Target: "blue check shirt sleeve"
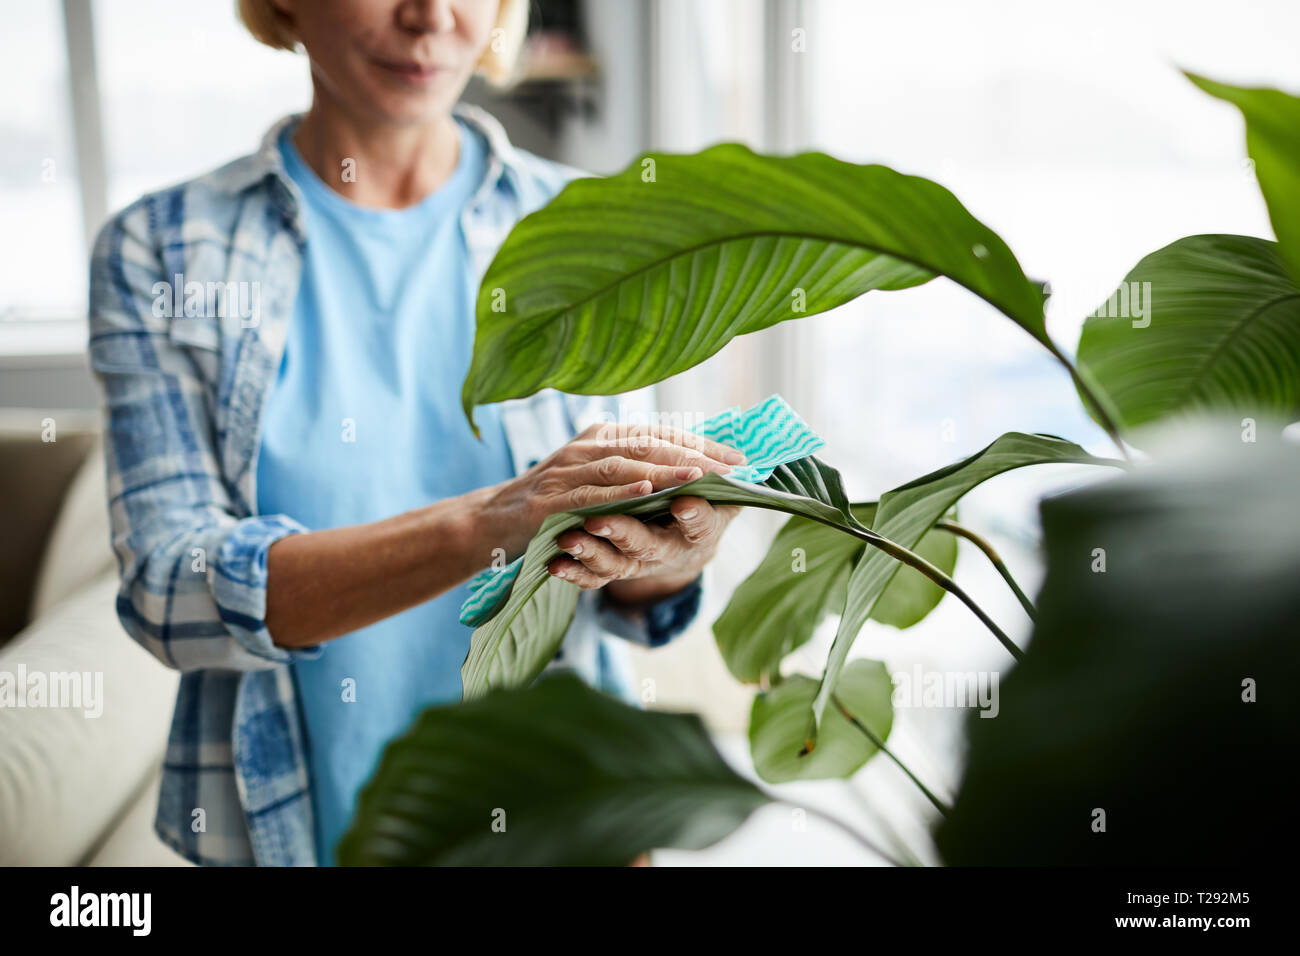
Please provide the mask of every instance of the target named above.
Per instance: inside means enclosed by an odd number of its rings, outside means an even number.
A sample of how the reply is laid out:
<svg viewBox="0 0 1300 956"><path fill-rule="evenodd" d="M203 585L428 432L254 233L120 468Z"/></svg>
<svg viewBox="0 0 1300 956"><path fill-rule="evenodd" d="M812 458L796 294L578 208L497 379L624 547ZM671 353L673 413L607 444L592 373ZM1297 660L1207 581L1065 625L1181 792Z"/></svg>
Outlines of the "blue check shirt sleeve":
<svg viewBox="0 0 1300 956"><path fill-rule="evenodd" d="M631 642L653 648L666 645L686 630L698 614L702 596L702 577L697 577L693 582L677 592L641 609L624 608L615 604L602 594L598 612L600 625L606 631Z"/></svg>
<svg viewBox="0 0 1300 956"><path fill-rule="evenodd" d="M217 430L200 361L171 339L171 319L154 314L155 285L166 280L162 257L150 224L158 218L146 199L126 210L106 226L95 245L90 273L90 363L104 393L107 412L105 443L112 541L120 572L117 614L128 634L167 665L183 671L203 669L254 670L321 653L319 649L287 650L274 644L265 622L268 551L275 540L307 530L285 515L254 515L222 478L216 445Z"/></svg>

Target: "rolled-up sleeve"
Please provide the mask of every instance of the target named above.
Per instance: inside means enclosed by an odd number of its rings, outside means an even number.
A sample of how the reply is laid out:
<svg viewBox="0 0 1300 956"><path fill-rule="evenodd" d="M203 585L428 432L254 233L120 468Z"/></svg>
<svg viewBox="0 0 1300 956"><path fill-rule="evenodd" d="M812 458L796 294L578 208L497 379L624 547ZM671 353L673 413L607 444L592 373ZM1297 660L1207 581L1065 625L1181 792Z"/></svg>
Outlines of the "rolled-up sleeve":
<svg viewBox="0 0 1300 956"><path fill-rule="evenodd" d="M321 653L317 648L290 650L276 646L265 624L268 550L277 539L307 530L285 515L250 516L236 508L220 467L214 394L194 357L170 338L170 318L155 313L156 285L166 282L148 200L142 200L111 221L98 236L92 258L90 284L90 363L103 392L107 418L105 443L112 542L121 577L116 611L128 634L167 665L183 671L203 669L252 670Z"/></svg>

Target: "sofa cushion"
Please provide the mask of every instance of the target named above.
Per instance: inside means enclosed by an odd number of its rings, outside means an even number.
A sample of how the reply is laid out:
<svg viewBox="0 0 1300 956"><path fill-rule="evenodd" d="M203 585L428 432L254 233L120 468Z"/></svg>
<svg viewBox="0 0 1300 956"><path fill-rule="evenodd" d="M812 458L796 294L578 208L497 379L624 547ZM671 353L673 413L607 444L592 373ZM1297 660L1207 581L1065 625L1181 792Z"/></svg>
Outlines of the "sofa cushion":
<svg viewBox="0 0 1300 956"><path fill-rule="evenodd" d="M31 619L36 620L52 607L116 566L112 549L106 490L105 466L102 441L96 436L66 493L56 521L47 541L37 577L30 610Z"/></svg>
<svg viewBox="0 0 1300 956"><path fill-rule="evenodd" d="M108 835L161 762L179 677L134 643L122 630L115 615L116 573L111 572L54 606L0 649L0 865L73 865L83 862ZM102 693L81 701L81 707L14 706L17 678L39 679L72 672L90 673L92 690L98 674Z"/></svg>
<svg viewBox="0 0 1300 956"><path fill-rule="evenodd" d="M146 780L121 818L113 823L107 837L86 863L90 866L194 866L164 843L154 830L154 821L158 804L161 776L161 766Z"/></svg>

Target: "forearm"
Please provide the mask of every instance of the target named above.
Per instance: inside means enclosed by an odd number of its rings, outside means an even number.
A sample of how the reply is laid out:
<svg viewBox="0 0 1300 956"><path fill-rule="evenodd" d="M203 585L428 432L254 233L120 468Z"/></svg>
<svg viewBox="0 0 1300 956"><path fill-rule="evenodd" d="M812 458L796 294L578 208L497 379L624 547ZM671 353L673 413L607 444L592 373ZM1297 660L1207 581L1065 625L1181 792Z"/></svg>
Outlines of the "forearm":
<svg viewBox="0 0 1300 956"><path fill-rule="evenodd" d="M266 625L276 645L288 648L313 646L352 632L445 593L491 563L492 551L504 538L492 525L488 506L494 491L490 487L371 523L288 536L274 543L267 553Z"/></svg>

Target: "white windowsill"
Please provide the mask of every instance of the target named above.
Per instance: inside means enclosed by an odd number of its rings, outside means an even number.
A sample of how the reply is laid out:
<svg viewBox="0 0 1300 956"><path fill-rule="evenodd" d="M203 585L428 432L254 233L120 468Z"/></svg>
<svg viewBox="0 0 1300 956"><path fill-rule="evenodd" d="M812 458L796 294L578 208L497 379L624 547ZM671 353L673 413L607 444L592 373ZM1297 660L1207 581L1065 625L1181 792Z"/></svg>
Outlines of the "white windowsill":
<svg viewBox="0 0 1300 956"><path fill-rule="evenodd" d="M0 321L0 363L7 367L40 366L63 366L81 364L85 359L88 331L86 318L82 317L48 317L50 318L8 319Z"/></svg>

